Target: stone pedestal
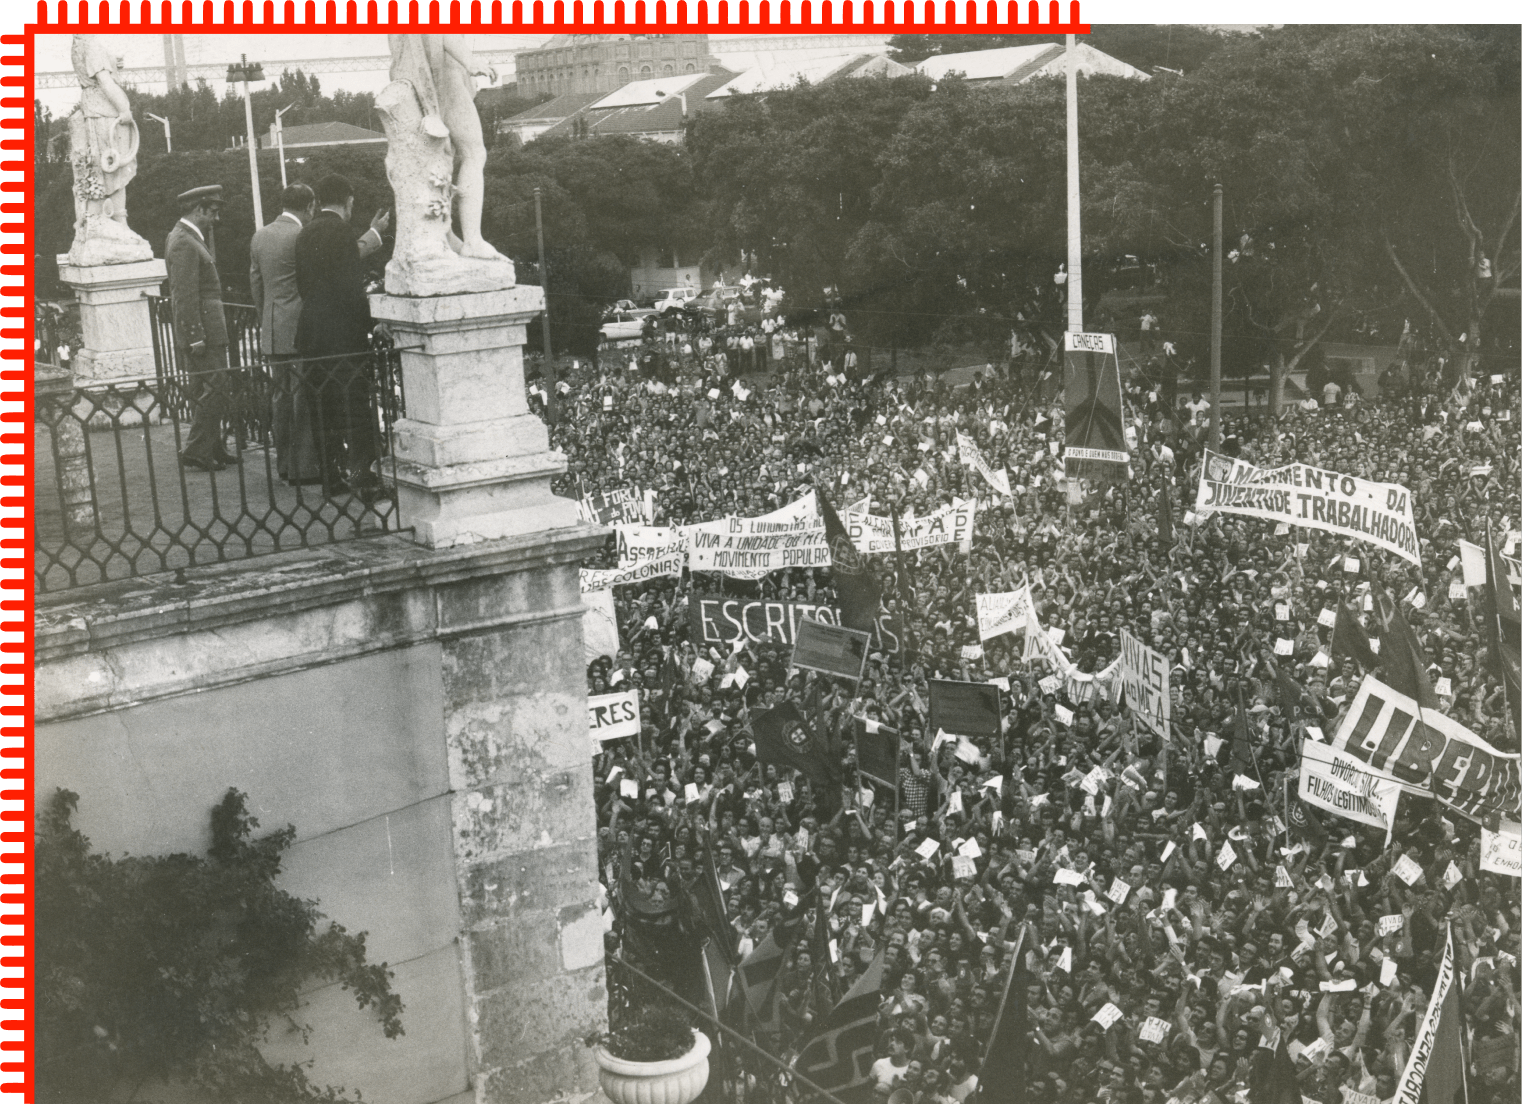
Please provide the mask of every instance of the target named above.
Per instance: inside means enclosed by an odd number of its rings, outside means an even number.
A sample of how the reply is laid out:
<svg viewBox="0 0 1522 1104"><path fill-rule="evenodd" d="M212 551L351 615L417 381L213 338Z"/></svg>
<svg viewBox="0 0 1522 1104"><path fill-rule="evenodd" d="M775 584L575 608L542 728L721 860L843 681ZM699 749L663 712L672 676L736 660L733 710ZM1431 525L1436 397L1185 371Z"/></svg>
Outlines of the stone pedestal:
<svg viewBox="0 0 1522 1104"><path fill-rule="evenodd" d="M544 307L541 287L517 286L496 291L428 297L371 295L372 315L390 326L401 354L407 413L393 428L400 515L414 528L417 542L434 549L578 525L574 501L551 494L550 479L566 470L565 456L550 449L546 425L528 409L522 367L525 327Z"/></svg>
<svg viewBox="0 0 1522 1104"><path fill-rule="evenodd" d="M152 322L147 298L157 294L168 273L162 259L108 265L80 266L69 263L68 255L58 255L60 279L73 289L80 306L83 346L73 361L75 384L81 387L116 381L153 378L157 371L153 351Z"/></svg>

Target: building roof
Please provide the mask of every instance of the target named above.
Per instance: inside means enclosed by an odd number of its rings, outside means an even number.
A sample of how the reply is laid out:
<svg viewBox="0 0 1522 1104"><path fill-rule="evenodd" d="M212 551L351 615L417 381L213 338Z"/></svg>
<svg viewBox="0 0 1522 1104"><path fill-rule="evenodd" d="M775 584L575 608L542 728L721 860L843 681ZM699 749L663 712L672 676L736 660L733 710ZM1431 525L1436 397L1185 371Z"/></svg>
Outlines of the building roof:
<svg viewBox="0 0 1522 1104"><path fill-rule="evenodd" d="M504 121L505 125L532 123L543 123L552 124L570 117L585 109L603 96L599 91L589 93L566 93L545 102L526 109Z"/></svg>
<svg viewBox="0 0 1522 1104"><path fill-rule="evenodd" d="M386 143L386 136L382 133L346 123L333 121L322 123L283 127L283 145L289 152L292 148L352 144ZM273 135L263 135L261 139L262 148L270 148L276 145Z"/></svg>
<svg viewBox="0 0 1522 1104"><path fill-rule="evenodd" d="M878 73L895 76L909 73L913 70L879 54L865 52L843 53L800 58L796 56L780 61L763 53L756 54L752 66L708 95L709 99L721 99L731 95L756 94L793 87L801 81L816 84L849 76L863 76Z"/></svg>
<svg viewBox="0 0 1522 1104"><path fill-rule="evenodd" d="M918 63L917 70L934 80L959 72L969 81L978 82L996 81L1020 83L1043 73L1061 73L1065 47L1049 43L933 56ZM1084 76L1109 75L1145 80L1151 78L1145 72L1083 43L1076 46L1079 73Z"/></svg>
<svg viewBox="0 0 1522 1104"><path fill-rule="evenodd" d="M545 137L568 137L584 126L586 135L624 134L629 135L677 135L683 131L683 109L681 93L685 92L689 117L705 110L715 110L719 104L706 102L707 93L732 79L735 73L721 69L713 73L692 74L634 83L646 87L627 98L636 102L622 103L619 94L631 85L603 97L575 117L562 120L545 132ZM666 94L655 98L650 86Z"/></svg>

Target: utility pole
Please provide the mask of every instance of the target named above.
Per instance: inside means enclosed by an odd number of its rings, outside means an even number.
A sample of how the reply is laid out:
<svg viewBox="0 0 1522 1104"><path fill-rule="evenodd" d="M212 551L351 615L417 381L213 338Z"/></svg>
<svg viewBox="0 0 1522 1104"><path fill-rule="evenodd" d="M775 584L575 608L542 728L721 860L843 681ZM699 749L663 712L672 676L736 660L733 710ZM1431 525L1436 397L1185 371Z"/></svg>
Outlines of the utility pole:
<svg viewBox="0 0 1522 1104"><path fill-rule="evenodd" d="M1079 149L1078 142L1077 73L1076 36L1069 34L1066 45L1066 142L1067 166L1067 331L1083 332L1083 309L1081 239Z"/></svg>
<svg viewBox="0 0 1522 1104"><path fill-rule="evenodd" d="M173 94L188 83L188 76L183 39L183 35L165 34L163 38L165 61L166 93Z"/></svg>
<svg viewBox="0 0 1522 1104"><path fill-rule="evenodd" d="M1210 339L1210 373L1211 407L1210 446L1219 449L1221 441L1221 357L1222 335L1222 282L1223 276L1222 229L1223 190L1221 184L1215 184L1213 195L1213 232L1212 309Z"/></svg>
<svg viewBox="0 0 1522 1104"><path fill-rule="evenodd" d="M249 63L245 53L237 65L229 65L227 71L227 83L240 82L244 102L255 231L262 228L264 224L257 158L258 142L253 123L249 81L264 81L261 63Z"/></svg>
<svg viewBox="0 0 1522 1104"><path fill-rule="evenodd" d="M288 186L286 165L283 141L283 123L282 116L297 105L293 104L277 110L275 114L275 123L274 127L279 155L281 181L282 191Z"/></svg>
<svg viewBox="0 0 1522 1104"><path fill-rule="evenodd" d="M544 310L541 314L546 386L546 417L549 424L554 426L556 419L557 395L556 375L552 349L547 265L545 257L541 193L540 187L536 186L534 192L540 278L541 286L545 300Z"/></svg>
<svg viewBox="0 0 1522 1104"><path fill-rule="evenodd" d="M162 125L166 143L166 153L172 153L172 146L171 127L170 120L166 117L162 117L151 113L145 112L146 117L158 122Z"/></svg>

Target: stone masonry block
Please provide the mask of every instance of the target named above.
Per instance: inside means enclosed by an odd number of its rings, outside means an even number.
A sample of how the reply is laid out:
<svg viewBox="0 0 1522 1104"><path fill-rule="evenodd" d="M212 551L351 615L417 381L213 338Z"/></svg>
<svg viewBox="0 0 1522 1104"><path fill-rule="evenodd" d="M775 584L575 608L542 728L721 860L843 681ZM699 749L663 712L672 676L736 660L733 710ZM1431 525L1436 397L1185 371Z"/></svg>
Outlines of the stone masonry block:
<svg viewBox="0 0 1522 1104"><path fill-rule="evenodd" d="M481 992L552 978L561 973L560 932L556 910L546 909L520 913L509 920L484 926L466 933L470 966L476 991Z"/></svg>
<svg viewBox="0 0 1522 1104"><path fill-rule="evenodd" d="M589 786L580 785L570 772L540 774L526 769L523 776L507 783L456 794L453 807L456 860L467 863L504 854L513 854L592 837L595 831L595 808Z"/></svg>
<svg viewBox="0 0 1522 1104"><path fill-rule="evenodd" d="M513 985L497 991L477 995L477 1029L480 1069L485 1070L518 1064L531 1057L564 1048L604 1025L607 996L604 971L599 967L533 982Z"/></svg>
<svg viewBox="0 0 1522 1104"><path fill-rule="evenodd" d="M596 840L587 838L546 848L491 859L462 866L460 876L460 906L465 927L475 927L496 918L509 919L540 910L589 905L598 894Z"/></svg>
<svg viewBox="0 0 1522 1104"><path fill-rule="evenodd" d="M569 1104L606 1104L607 1098L601 1094L596 1064L590 1049L578 1041L512 1066L492 1070L481 1075L479 1101L483 1104L546 1104L563 1101Z"/></svg>

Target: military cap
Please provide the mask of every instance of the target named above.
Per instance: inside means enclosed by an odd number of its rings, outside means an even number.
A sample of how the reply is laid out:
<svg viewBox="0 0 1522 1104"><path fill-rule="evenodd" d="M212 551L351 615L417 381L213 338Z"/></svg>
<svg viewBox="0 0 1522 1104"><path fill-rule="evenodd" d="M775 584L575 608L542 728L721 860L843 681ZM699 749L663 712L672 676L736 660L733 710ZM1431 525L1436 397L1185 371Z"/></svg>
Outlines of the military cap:
<svg viewBox="0 0 1522 1104"><path fill-rule="evenodd" d="M180 194L177 198L178 203L181 209L190 209L207 202L223 203L223 186L214 184L194 188Z"/></svg>

